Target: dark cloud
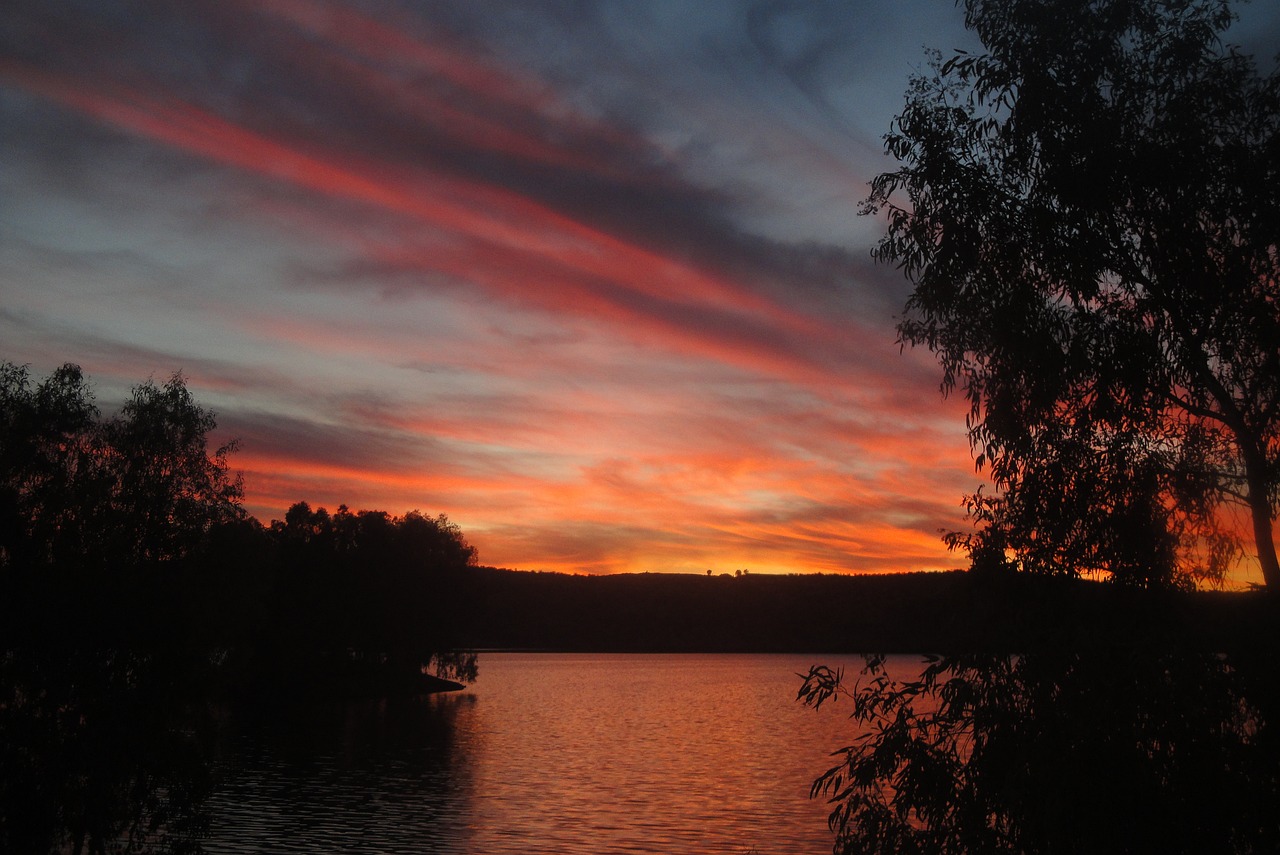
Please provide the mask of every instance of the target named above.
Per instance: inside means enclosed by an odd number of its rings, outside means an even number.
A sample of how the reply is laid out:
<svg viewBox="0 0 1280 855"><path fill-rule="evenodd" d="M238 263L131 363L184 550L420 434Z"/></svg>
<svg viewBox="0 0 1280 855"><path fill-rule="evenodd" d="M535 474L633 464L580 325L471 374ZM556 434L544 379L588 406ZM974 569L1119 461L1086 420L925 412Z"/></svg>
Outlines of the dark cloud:
<svg viewBox="0 0 1280 855"><path fill-rule="evenodd" d="M220 412L220 427L222 431L239 439L242 448L256 457L274 458L283 461L322 461L340 467L386 471L398 466L409 468L449 466L451 470L459 467L454 455L430 439L389 429L370 419L353 418L351 413L328 422L319 421L312 415L300 417L274 412L230 407Z"/></svg>

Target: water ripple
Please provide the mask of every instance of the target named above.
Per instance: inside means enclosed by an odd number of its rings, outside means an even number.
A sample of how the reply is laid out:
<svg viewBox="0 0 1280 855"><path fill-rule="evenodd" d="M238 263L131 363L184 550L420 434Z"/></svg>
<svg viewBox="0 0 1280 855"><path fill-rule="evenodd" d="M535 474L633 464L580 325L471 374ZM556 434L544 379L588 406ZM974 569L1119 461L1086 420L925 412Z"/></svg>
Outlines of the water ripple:
<svg viewBox="0 0 1280 855"><path fill-rule="evenodd" d="M851 740L847 712L837 704L815 712L794 702L800 673L818 661L857 668L857 661L797 656L485 654L480 679L468 692L405 701L313 706L228 721L217 770L221 782L210 804L214 818L206 848L211 855L347 852L429 855L634 852L794 855L831 852L825 805L807 799L810 782L830 764L829 753Z"/></svg>

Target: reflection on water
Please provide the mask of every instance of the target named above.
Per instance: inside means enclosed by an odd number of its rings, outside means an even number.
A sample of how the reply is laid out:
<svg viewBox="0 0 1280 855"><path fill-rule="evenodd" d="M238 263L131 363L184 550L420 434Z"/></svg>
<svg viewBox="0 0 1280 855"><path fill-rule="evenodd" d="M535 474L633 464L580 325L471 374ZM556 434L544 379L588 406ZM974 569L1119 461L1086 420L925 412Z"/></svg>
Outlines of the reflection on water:
<svg viewBox="0 0 1280 855"><path fill-rule="evenodd" d="M285 710L269 710L247 722L241 715L226 724L217 771L220 785L210 801L211 833L205 847L211 853L376 851L390 853L468 853L471 751L476 696L466 693L409 699L317 704Z"/></svg>
<svg viewBox="0 0 1280 855"><path fill-rule="evenodd" d="M374 851L392 853L638 852L743 853L753 849L763 855L830 852L826 805L806 798L813 779L831 765L828 752L849 741L847 711L839 704L814 711L794 701L800 678L817 661L857 668L861 662L822 656L487 654L481 657L481 679L467 692L406 701L313 706L293 711L269 711L253 722L237 716L225 723L218 773L221 782L212 799L209 853Z"/></svg>
<svg viewBox="0 0 1280 855"><path fill-rule="evenodd" d="M204 739L206 718L195 687L202 673L200 660L179 647L146 653L128 648L96 648L51 644L0 650L0 853L24 853L193 852L205 825L204 802L211 784Z"/></svg>

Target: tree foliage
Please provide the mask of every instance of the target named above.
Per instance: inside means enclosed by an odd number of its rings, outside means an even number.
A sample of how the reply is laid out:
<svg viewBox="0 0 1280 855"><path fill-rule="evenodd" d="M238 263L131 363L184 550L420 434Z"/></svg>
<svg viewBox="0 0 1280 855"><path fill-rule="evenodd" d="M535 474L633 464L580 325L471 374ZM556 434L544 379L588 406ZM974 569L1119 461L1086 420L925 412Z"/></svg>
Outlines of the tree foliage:
<svg viewBox="0 0 1280 855"><path fill-rule="evenodd" d="M1268 587L1280 587L1272 532L1280 495L1280 80L1220 40L1234 17L1225 0L964 0L965 20L986 47L982 54L935 55L931 73L917 75L885 144L901 166L875 179L865 210L886 215L888 230L874 255L901 268L914 287L899 329L903 343L928 345L942 363L945 390L961 387L970 404L969 425L979 467L988 466L999 493L974 500L984 537L997 538L1028 570L1106 573L1119 580L1149 584L1191 574L1220 576L1236 553L1232 530L1220 524L1223 503L1239 502L1249 511L1253 544Z"/></svg>
<svg viewBox="0 0 1280 855"><path fill-rule="evenodd" d="M211 779L207 755L208 698L233 696L239 690L282 695L302 689L332 696L423 692L425 667L451 680L475 679L475 655L453 649L466 612L465 572L474 565L475 551L448 517L340 511L333 516L299 502L270 530L242 512L242 481L228 466L234 443L210 449L215 415L194 401L181 375L136 386L117 413L103 417L80 367L68 363L37 383L24 367L0 362L0 771L0 852L199 852Z"/></svg>
<svg viewBox="0 0 1280 855"><path fill-rule="evenodd" d="M209 452L206 438L215 425L213 414L196 404L179 373L160 387L149 381L136 387L117 415L103 419L80 367L68 363L34 386L26 368L6 363L0 366L0 571L30 577L55 566L64 575L75 568L87 577L125 573L183 559L208 537L214 526L241 517L242 484L228 466L232 443Z"/></svg>
<svg viewBox="0 0 1280 855"><path fill-rule="evenodd" d="M300 501L289 508L283 521L274 521L268 533L280 555L271 635L264 640L271 651L268 660L293 672L293 680L312 673L318 686L342 681L411 687L427 671L449 680L472 681L476 675L475 655L453 649L473 604L468 571L475 565L476 551L444 513L432 518L414 510L400 517L377 511L352 512L343 504L333 514ZM273 674L272 680L289 679L289 675Z"/></svg>
<svg viewBox="0 0 1280 855"><path fill-rule="evenodd" d="M835 753L841 761L816 780L811 794L829 799L836 852L929 855L1076 853L1083 855L1150 852L1193 855L1275 852L1280 846L1280 819L1273 808L1280 796L1276 762L1275 695L1263 698L1242 673L1218 656L1157 645L1146 647L1039 650L1033 654L932 657L917 680L890 676L882 657L871 657L851 690L843 685L843 674L821 666L811 669L799 696L815 706L841 696L852 704L859 737Z"/></svg>
<svg viewBox="0 0 1280 855"><path fill-rule="evenodd" d="M211 785L192 703L211 674L209 653L196 643L187 581L190 562L220 527L242 518L240 481L228 468L229 445L208 454L207 436L214 426L214 416L194 402L179 374L160 387L150 382L137 386L118 414L103 418L79 366L66 364L35 384L26 368L0 363L0 722L0 850L19 852L199 852L198 837L206 819L200 807Z"/></svg>
<svg viewBox="0 0 1280 855"><path fill-rule="evenodd" d="M888 228L874 255L899 267L914 287L898 330L903 344L928 346L942 363L944 392L963 390L977 465L988 470L997 490L968 497L976 532L947 538L969 552L973 577L1008 587L1011 573L1107 577L1155 607L1127 633L1070 625L1044 626L1016 655L954 655L931 660L918 679L893 679L874 656L849 695L860 734L813 789L830 799L838 853L1260 853L1280 850L1277 646L1273 628L1248 649L1198 650L1159 605L1161 593L1199 578L1219 579L1242 551L1240 534L1224 517L1233 503L1247 510L1254 549L1268 590L1280 590L1273 530L1280 502L1280 73L1260 74L1253 61L1221 41L1234 16L1225 0L961 0L967 26L979 35L985 51L934 57L929 72L916 76L885 144L901 166L874 179L864 212L885 215ZM799 695L815 706L843 693L841 673L815 667Z"/></svg>

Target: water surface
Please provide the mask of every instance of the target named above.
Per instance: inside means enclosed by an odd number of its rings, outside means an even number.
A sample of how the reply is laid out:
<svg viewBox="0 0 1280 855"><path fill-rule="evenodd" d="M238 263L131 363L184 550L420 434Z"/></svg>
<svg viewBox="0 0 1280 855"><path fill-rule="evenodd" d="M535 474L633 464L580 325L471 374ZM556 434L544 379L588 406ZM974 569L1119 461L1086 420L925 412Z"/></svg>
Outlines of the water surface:
<svg viewBox="0 0 1280 855"><path fill-rule="evenodd" d="M479 680L465 692L400 701L315 705L228 720L219 768L221 783L211 803L213 822L209 853L307 852L456 853L470 855L541 852L556 853L644 852L782 855L831 852L826 805L807 797L813 779L833 763L828 754L852 739L848 701L814 711L794 701L801 679L811 664L844 665L851 678L862 665L857 657L758 655L483 654Z"/></svg>

